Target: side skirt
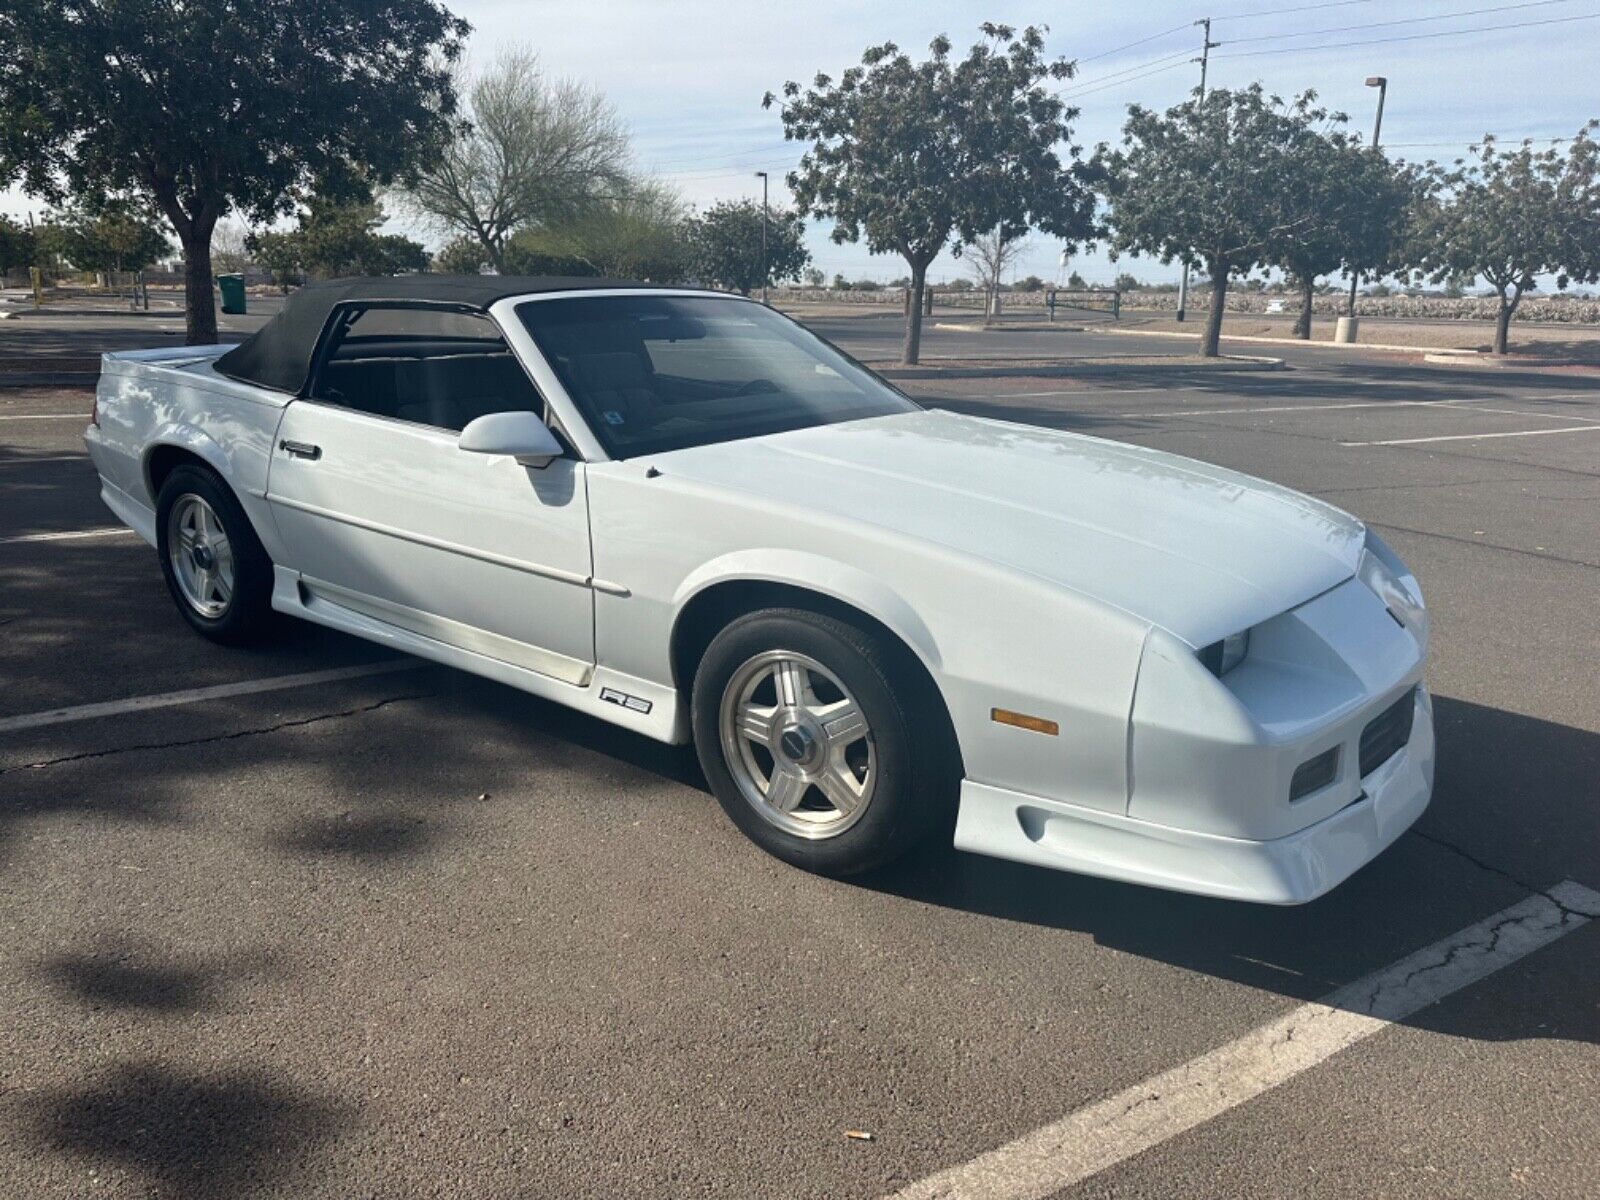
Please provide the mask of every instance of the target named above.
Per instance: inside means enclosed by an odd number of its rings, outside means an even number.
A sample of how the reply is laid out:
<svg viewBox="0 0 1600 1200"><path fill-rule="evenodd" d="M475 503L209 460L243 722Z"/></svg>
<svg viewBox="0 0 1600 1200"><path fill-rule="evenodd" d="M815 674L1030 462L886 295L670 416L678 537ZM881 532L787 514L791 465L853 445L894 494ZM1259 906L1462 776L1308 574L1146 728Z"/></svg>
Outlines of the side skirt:
<svg viewBox="0 0 1600 1200"><path fill-rule="evenodd" d="M436 633L455 627L472 638L474 648L443 640L382 618L379 613L392 606L370 597L361 597L306 579L290 568L275 566L274 610L526 691L663 742L683 743L688 737L679 727L677 689L597 666L577 662L482 631L418 613L417 617L437 623ZM566 679L522 664L549 659L548 665L575 677ZM495 655L511 652L522 660L519 664Z"/></svg>

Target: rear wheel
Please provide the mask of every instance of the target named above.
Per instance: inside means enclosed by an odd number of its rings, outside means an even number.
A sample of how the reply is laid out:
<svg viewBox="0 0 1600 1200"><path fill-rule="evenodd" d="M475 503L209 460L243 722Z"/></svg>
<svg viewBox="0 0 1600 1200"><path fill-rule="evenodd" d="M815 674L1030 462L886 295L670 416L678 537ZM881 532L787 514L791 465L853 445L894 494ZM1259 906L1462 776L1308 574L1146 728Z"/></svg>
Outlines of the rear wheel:
<svg viewBox="0 0 1600 1200"><path fill-rule="evenodd" d="M714 638L695 675L692 699L695 740L702 766L720 803L743 832L772 854L810 870L839 876L863 871L899 856L934 829L948 813L955 783L946 722L933 716L933 702L899 665L896 653L875 636L846 622L801 610L768 609L737 619Z"/></svg>
<svg viewBox="0 0 1600 1200"><path fill-rule="evenodd" d="M272 565L240 504L218 475L209 468L188 464L175 468L163 483L157 502L158 550L164 577L181 614L203 636L222 643L239 644L259 639L271 628Z"/></svg>

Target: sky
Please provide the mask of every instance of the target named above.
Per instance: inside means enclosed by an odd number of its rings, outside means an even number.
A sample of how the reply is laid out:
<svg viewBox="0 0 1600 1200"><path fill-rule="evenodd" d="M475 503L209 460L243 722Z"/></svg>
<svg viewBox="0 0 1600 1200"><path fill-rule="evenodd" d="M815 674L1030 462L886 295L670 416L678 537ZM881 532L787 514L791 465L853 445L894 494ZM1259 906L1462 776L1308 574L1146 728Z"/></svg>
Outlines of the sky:
<svg viewBox="0 0 1600 1200"><path fill-rule="evenodd" d="M981 22L1047 25L1046 52L1078 61L1078 74L1062 91L1081 110L1073 136L1085 148L1117 139L1129 103L1161 108L1181 102L1198 82L1199 18L1213 19L1208 86L1238 87L1256 81L1285 97L1310 88L1369 137L1378 92L1363 85L1370 74L1389 78L1381 141L1397 157L1449 161L1487 131L1506 139L1569 137L1600 110L1600 0L1338 0L1119 0L1115 3L1073 3L1066 0L620 0L444 0L474 27L468 50L474 62L487 62L507 42L532 46L549 74L582 80L605 93L630 129L638 166L669 179L693 205L762 195L757 170L770 171L773 203L787 201L782 174L796 164L802 147L784 141L776 110L762 110L761 97L790 79L807 83L820 69L835 77L869 46L890 39L920 58L935 34L949 34L958 55L978 37ZM902 260L830 241L831 223L813 219L807 233L814 264L827 273L887 280L906 274ZM1108 282L1121 269L1155 281L1177 272L1145 258L1112 264L1103 250L1082 254L1069 265L1092 282ZM1051 237L1033 235L1015 271L1055 279L1061 246ZM13 191L0 196L0 208L15 215L41 206ZM930 271L934 280L965 274L965 266L946 255ZM423 234L399 220L394 228Z"/></svg>

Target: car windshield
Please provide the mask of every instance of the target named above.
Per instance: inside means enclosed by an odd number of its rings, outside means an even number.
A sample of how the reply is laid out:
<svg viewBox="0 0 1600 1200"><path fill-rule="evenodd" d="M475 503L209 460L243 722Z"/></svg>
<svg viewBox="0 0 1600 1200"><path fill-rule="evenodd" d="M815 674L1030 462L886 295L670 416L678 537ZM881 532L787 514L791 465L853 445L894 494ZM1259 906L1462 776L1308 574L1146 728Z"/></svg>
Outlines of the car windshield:
<svg viewBox="0 0 1600 1200"><path fill-rule="evenodd" d="M731 298L639 294L575 297L525 302L516 312L609 456L616 459L906 411L918 407L796 323L759 304Z"/></svg>

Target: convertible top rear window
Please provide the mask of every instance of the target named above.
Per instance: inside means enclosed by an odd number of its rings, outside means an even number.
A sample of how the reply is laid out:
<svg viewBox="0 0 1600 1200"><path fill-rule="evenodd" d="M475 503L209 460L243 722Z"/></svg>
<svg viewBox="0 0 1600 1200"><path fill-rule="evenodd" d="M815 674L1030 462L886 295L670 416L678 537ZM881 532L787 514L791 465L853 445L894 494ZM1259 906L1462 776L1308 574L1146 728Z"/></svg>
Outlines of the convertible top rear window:
<svg viewBox="0 0 1600 1200"><path fill-rule="evenodd" d="M762 305L732 298L648 295L566 297L521 304L517 313L608 454L616 459L914 410L918 407L802 327Z"/></svg>

